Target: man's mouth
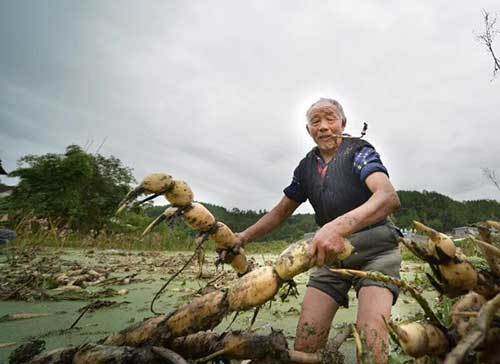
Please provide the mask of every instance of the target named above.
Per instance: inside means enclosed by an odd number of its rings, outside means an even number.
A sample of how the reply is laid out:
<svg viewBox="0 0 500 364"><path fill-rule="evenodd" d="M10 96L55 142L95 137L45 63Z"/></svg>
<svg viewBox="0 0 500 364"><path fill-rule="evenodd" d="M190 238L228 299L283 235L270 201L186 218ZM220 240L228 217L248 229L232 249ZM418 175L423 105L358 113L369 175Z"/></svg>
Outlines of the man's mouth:
<svg viewBox="0 0 500 364"><path fill-rule="evenodd" d="M333 139L333 136L331 135L322 135L324 136L319 136L318 139L322 140L326 140Z"/></svg>

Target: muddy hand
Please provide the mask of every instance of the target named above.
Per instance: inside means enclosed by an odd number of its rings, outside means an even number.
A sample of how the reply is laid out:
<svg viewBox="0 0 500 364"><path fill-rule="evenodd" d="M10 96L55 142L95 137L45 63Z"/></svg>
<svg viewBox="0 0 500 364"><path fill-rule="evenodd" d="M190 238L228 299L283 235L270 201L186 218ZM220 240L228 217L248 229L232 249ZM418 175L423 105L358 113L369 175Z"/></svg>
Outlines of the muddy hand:
<svg viewBox="0 0 500 364"><path fill-rule="evenodd" d="M309 252L312 258L316 265L321 267L326 263L336 258L337 256L345 251L345 239L339 234L333 231L328 231L322 228L315 235L309 249Z"/></svg>
<svg viewBox="0 0 500 364"><path fill-rule="evenodd" d="M241 248L238 246L234 246L234 247L223 249L218 249L216 250L218 255L217 262L218 263L223 263L230 264L236 256L242 252Z"/></svg>

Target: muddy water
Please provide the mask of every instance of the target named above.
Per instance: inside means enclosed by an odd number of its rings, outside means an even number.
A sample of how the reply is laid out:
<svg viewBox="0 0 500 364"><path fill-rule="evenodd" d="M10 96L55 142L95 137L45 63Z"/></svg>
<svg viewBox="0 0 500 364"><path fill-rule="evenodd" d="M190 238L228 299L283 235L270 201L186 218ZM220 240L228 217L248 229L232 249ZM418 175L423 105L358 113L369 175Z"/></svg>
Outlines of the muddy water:
<svg viewBox="0 0 500 364"><path fill-rule="evenodd" d="M24 312L35 313L48 313L50 316L17 321L0 322L0 344L11 343L21 344L32 338L40 337L45 340L47 349L96 341L110 334L153 315L148 308L154 294L163 284L165 279L175 267L164 268L153 266L153 260L143 257L137 260L137 252L127 256L115 251L98 253L94 256L88 256L81 251L67 250L62 253L60 258L76 260L91 265L99 256L101 261L120 267L113 276L124 276L135 270L139 273L137 277L148 281L111 287L117 289L127 288L129 294L104 299L127 303L113 308L105 308L85 315L74 329L67 330L79 315L78 310L92 301L38 301L34 302L0 301L0 317L7 314ZM301 274L296 279L300 294L298 298L290 297L285 303L278 299L262 308L253 327L264 333L268 333L271 327L283 331L292 344L307 280L307 274ZM172 282L167 290L155 304L157 310L167 312L188 301L196 291L203 287L213 274L213 268L207 264L206 270L208 277L204 279L193 279L195 271L193 267ZM402 296L394 308L394 316L405 317L419 311L419 306L410 298ZM351 291L351 304L349 309L340 309L333 325L354 322L357 308L355 293ZM243 329L248 328L253 312L245 312L240 314L230 329ZM348 342L342 346L348 363L355 362L353 342ZM258 264L274 260L276 256L268 255L258 255L253 257ZM0 349L0 363L7 362L9 354L15 347ZM217 331L225 331L233 318L232 314L218 326ZM178 252L162 253L166 258L178 256ZM5 257L0 254L0 265L5 264ZM130 268L123 269L128 264ZM211 256L209 263L214 260ZM407 271L412 272L411 266Z"/></svg>

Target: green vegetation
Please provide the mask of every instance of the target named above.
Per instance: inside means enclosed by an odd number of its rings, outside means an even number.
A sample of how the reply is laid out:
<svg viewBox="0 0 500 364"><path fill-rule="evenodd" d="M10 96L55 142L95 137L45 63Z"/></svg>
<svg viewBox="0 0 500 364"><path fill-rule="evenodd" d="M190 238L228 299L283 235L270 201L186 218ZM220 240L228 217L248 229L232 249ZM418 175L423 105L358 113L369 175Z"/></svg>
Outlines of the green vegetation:
<svg viewBox="0 0 500 364"><path fill-rule="evenodd" d="M18 161L18 168L10 174L20 179L19 184L11 196L0 199L0 213L8 213L11 219L6 225L15 229L26 244L35 244L77 246L96 244L100 246L145 249L150 248L184 250L193 249L194 232L181 221L169 228L164 224L149 237L142 239L140 234L150 222L167 207L148 205L124 214L118 218L113 217L117 206L134 181L129 167L124 167L119 159L86 152L76 145L69 145L64 154L26 155ZM394 216L395 224L405 228L411 227L412 220L418 220L440 231L448 231L455 227L469 225L475 222L489 219L500 220L500 202L492 200L483 200L459 202L436 192L398 191L403 207ZM296 214L275 231L262 239L267 244L252 244L249 248L250 252L266 253L283 249L288 243L302 238L306 234L318 229L312 214ZM220 206L202 203L213 213L217 220L225 222L234 232L242 231L262 217L266 211L241 210L236 208L229 210Z"/></svg>
<svg viewBox="0 0 500 364"><path fill-rule="evenodd" d="M459 202L437 192L399 191L398 192L403 207L393 217L397 225L403 228L412 228L412 220L417 220L440 231L449 231L455 227L471 225L476 222L490 219L495 220L500 220L500 203L493 200L483 200ZM305 233L313 232L318 228L314 220L314 214L296 214L289 219L279 228L261 241L294 241L302 238ZM204 203L207 208L211 211L218 220L223 221L235 231L241 231L261 218L267 212L263 210L257 212L250 210L242 210L236 209L228 210L220 206ZM152 206L145 210L146 215L154 217L160 214L167 206Z"/></svg>
<svg viewBox="0 0 500 364"><path fill-rule="evenodd" d="M121 164L120 160L114 157L105 157L99 154L89 154L76 145L69 145L64 154L26 155L18 161L19 167L9 175L19 177L20 181L13 194L2 200L2 208L19 219L29 216L47 219L51 226L65 226L70 229L85 232L92 230L98 231L108 224L110 218L114 213L117 205L133 181L131 170Z"/></svg>
<svg viewBox="0 0 500 364"><path fill-rule="evenodd" d="M292 216L279 227L278 229L262 239L262 241L270 242L273 241L295 241L302 238L304 234L315 231L317 228L313 214L297 214ZM252 210L240 210L236 208L229 210L223 207L203 202L201 203L210 210L217 220L223 222L236 232L243 230L261 218L266 212L264 209L257 212ZM151 217L155 217L165 210L166 206L150 206L145 209L145 214Z"/></svg>
<svg viewBox="0 0 500 364"><path fill-rule="evenodd" d="M476 222L490 219L495 220L500 220L500 202L493 200L480 200L459 202L439 193L426 191L421 192L415 191L398 191L402 207L394 216L398 226L409 228L412 224L412 220L417 220L439 231L449 231L455 227L466 226Z"/></svg>

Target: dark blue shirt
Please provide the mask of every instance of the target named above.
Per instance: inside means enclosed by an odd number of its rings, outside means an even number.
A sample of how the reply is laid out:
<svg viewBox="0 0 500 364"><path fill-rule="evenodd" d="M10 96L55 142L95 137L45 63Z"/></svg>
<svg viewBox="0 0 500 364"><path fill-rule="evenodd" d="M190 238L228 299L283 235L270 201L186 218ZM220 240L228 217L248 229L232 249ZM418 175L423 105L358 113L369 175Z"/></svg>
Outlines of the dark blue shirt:
<svg viewBox="0 0 500 364"><path fill-rule="evenodd" d="M382 172L388 175L388 172L381 160L380 156L372 146L365 146L354 154L353 170L354 174L358 176L361 182L364 183L367 177L373 173L378 172ZM299 203L303 203L307 200L307 196L306 192L301 184L300 178L301 174L300 166L295 169L291 184L283 190L284 194L289 198ZM317 169L319 174L323 179L326 174L328 167L333 160L326 164L316 148Z"/></svg>

